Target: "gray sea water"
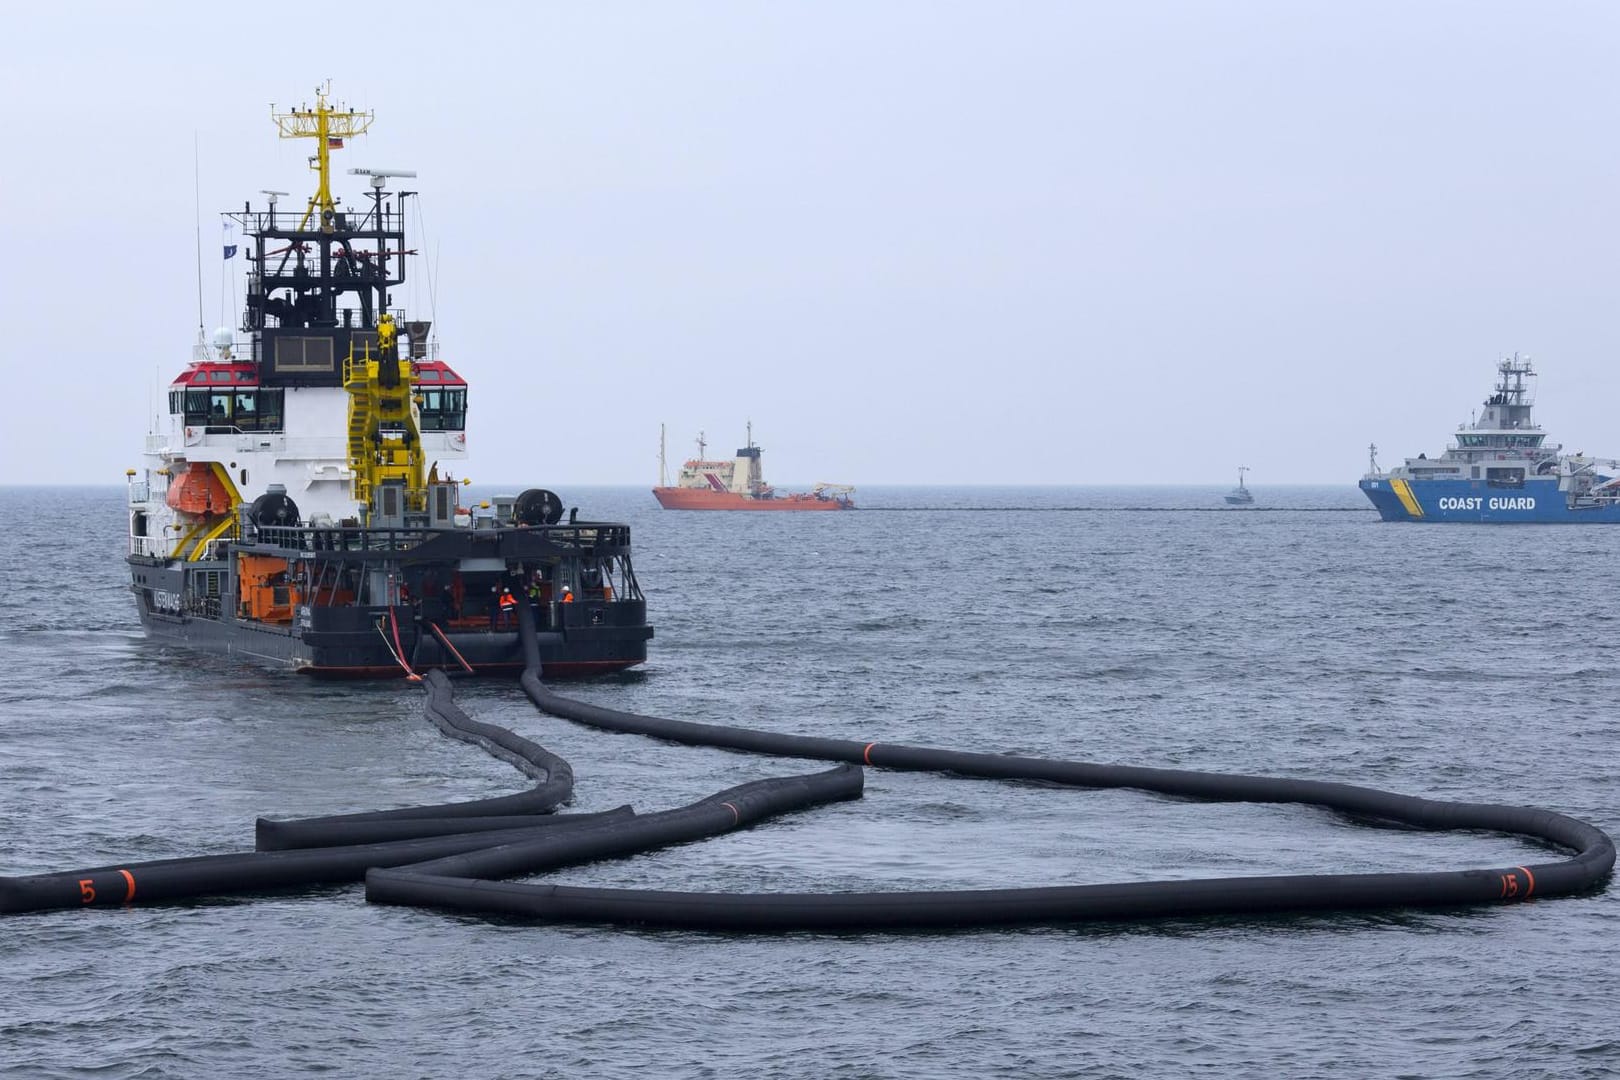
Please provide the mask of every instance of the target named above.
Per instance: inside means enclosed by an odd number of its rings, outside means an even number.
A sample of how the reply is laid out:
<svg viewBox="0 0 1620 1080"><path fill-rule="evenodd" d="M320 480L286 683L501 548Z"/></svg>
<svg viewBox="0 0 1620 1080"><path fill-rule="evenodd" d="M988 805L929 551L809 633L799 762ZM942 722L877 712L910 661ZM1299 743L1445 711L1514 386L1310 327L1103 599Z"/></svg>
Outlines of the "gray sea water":
<svg viewBox="0 0 1620 1080"><path fill-rule="evenodd" d="M1620 1076L1620 896L1617 891L1480 910L1206 920L952 933L749 936L537 925L367 904L358 886L154 906L17 916L0 919L0 1074L33 1077L210 1077L233 1074L441 1077ZM1349 487L1256 489L1258 508L1226 510L1212 488L863 489L853 514L711 514L661 512L645 489L564 489L583 516L630 521L656 635L644 670L565 692L633 711L794 732L1097 761L1318 778L1432 797L1545 805L1620 834L1619 528L1382 525ZM510 767L436 733L406 684L326 684L146 642L124 586L122 489L0 489L0 874L250 849L255 816L301 816L504 794L526 786ZM1512 837L1364 828L1310 807L1194 804L1131 791L1096 792L869 770L863 799L775 820L736 835L548 876L557 883L748 891L972 888L1249 874L1490 867L1556 856ZM671 807L745 780L826 767L601 733L537 714L513 682L460 682L456 699L471 716L518 730L573 762L579 810Z"/></svg>

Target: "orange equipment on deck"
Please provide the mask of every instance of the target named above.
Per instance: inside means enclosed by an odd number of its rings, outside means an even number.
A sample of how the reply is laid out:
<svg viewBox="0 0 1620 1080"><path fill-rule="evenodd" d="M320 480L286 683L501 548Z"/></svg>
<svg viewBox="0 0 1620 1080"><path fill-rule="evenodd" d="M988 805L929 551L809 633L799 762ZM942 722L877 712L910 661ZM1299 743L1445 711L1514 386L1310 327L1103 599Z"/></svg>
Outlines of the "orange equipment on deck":
<svg viewBox="0 0 1620 1080"><path fill-rule="evenodd" d="M212 515L228 513L232 508L232 499L224 484L216 473L213 464L202 462L190 462L188 470L174 477L170 484L166 501L171 508L194 515Z"/></svg>
<svg viewBox="0 0 1620 1080"><path fill-rule="evenodd" d="M271 623L291 623L293 610L299 600L297 591L289 580L287 560L283 558L239 554L238 573L243 617Z"/></svg>

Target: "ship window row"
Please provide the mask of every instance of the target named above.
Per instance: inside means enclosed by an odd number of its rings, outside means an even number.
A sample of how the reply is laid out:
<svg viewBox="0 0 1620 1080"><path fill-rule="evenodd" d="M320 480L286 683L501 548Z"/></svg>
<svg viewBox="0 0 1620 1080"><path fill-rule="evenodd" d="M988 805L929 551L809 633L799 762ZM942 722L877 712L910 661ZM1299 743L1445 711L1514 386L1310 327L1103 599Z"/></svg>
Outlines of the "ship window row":
<svg viewBox="0 0 1620 1080"><path fill-rule="evenodd" d="M421 431L465 430L466 389L434 388L430 389L418 386L417 396L419 403L419 422Z"/></svg>
<svg viewBox="0 0 1620 1080"><path fill-rule="evenodd" d="M416 374L419 382L428 383L439 382L465 385L462 379L452 371L428 368L423 368Z"/></svg>
<svg viewBox="0 0 1620 1080"><path fill-rule="evenodd" d="M1540 446L1544 436L1540 434L1530 435L1517 434L1507 435L1462 434L1458 436L1458 446L1465 448L1484 448L1491 447L1532 448Z"/></svg>
<svg viewBox="0 0 1620 1080"><path fill-rule="evenodd" d="M190 384L194 386L201 386L207 384L257 384L257 373L250 368L206 368L192 370L175 380L175 384Z"/></svg>
<svg viewBox="0 0 1620 1080"><path fill-rule="evenodd" d="M284 390L261 388L249 390L225 388L203 390L193 389L170 392L170 414L183 417L187 426L225 427L245 431L284 431Z"/></svg>

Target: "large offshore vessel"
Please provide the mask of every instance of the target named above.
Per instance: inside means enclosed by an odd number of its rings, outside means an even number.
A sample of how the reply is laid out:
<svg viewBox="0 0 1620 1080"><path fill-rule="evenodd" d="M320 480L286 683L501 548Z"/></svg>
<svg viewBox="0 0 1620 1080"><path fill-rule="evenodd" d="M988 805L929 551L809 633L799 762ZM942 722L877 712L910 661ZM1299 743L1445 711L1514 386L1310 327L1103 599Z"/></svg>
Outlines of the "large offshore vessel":
<svg viewBox="0 0 1620 1080"><path fill-rule="evenodd" d="M652 632L632 566L628 525L563 518L562 500L540 487L464 509L447 466L466 458L467 382L438 356L429 325L392 306L392 291L405 280L407 191L386 191L389 178L413 173L350 169L369 178L369 205L346 206L330 192L330 152L369 127L373 114L332 107L319 92L314 105L272 114L282 137L312 140L318 188L301 211L280 213L272 191L266 208L231 213L246 238L247 282L241 334L222 328L205 344L201 326L192 361L169 387L167 423L146 437L144 469L128 471L128 563L138 612L149 636L320 675L398 676L438 667L480 672L521 671L516 605L531 604L542 633L543 674L570 676L622 669L643 662Z"/></svg>
<svg viewBox="0 0 1620 1080"><path fill-rule="evenodd" d="M662 429L660 441L660 484L653 489L654 496L665 510L752 510L825 511L854 509L851 485L816 483L808 493L780 493L764 481L761 468L761 449L753 441L749 422L745 447L737 449L735 459L710 460L706 458L707 445L702 433L698 437L698 457L685 461L674 486L667 483Z"/></svg>
<svg viewBox="0 0 1620 1080"><path fill-rule="evenodd" d="M1378 470L1375 447L1370 448L1369 470L1359 483L1385 521L1489 523L1620 523L1620 461L1561 453L1562 446L1548 443L1546 433L1532 421L1533 391L1527 381L1535 376L1530 358L1515 355L1498 362L1496 383L1475 420L1459 428L1453 443L1434 459L1423 453L1386 472Z"/></svg>

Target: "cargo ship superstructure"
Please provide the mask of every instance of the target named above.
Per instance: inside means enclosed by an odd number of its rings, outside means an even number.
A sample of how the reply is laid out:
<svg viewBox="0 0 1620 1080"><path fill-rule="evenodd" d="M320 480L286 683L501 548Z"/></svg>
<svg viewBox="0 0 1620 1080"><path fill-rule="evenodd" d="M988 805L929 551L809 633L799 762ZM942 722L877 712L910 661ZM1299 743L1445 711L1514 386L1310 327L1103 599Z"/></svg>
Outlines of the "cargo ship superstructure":
<svg viewBox="0 0 1620 1080"><path fill-rule="evenodd" d="M1436 458L1421 454L1386 472L1378 468L1375 447L1370 448L1369 470L1359 484L1385 521L1488 523L1620 523L1620 461L1564 453L1531 418L1535 395L1529 381L1536 375L1530 358L1513 355L1497 363L1497 381L1476 417L1458 430L1454 441Z"/></svg>
<svg viewBox="0 0 1620 1080"><path fill-rule="evenodd" d="M369 194L358 207L344 205L331 191L331 153L370 127L372 114L333 107L322 92L314 104L273 115L282 137L311 140L318 188L303 208L284 213L272 191L265 206L231 213L247 248L246 302L239 333L226 328L196 346L192 361L169 387L167 422L147 436L144 468L128 472L130 582L142 623L152 638L263 661L314 675L401 676L436 667L484 673L521 671L516 606L530 605L540 626L544 675L577 676L622 669L643 662L652 632L632 565L628 525L578 520L555 493L538 487L466 508L451 469L467 457L468 384L438 353L429 324L394 306L394 290L405 281L407 191L387 191L390 179L414 173L350 169L369 178Z"/></svg>
<svg viewBox="0 0 1620 1080"><path fill-rule="evenodd" d="M852 485L816 483L810 492L792 493L779 492L764 481L761 465L761 449L752 440L751 421L747 426L746 446L738 449L734 459L710 459L706 457L707 443L701 432L697 438L698 456L684 463L674 485L668 485L662 429L660 437L660 482L652 493L665 510L745 510L830 511L854 509Z"/></svg>

